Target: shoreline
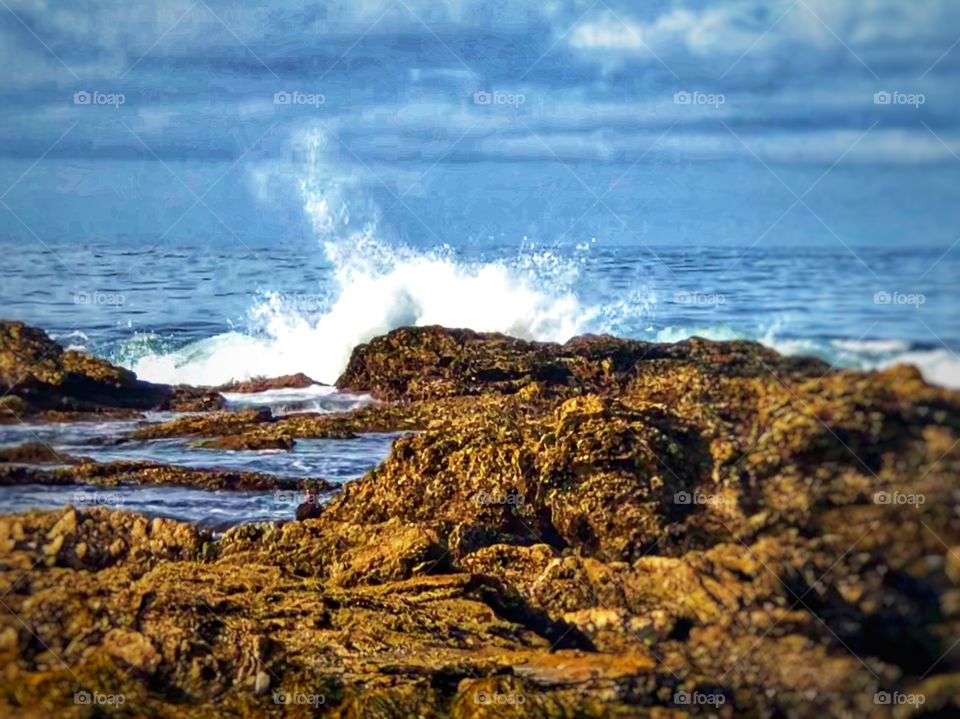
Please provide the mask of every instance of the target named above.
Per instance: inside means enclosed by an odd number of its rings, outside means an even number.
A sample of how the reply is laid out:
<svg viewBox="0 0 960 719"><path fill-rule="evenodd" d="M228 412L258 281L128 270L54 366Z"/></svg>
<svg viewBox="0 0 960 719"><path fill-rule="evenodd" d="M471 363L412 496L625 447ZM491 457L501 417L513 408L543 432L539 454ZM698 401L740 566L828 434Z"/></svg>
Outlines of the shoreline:
<svg viewBox="0 0 960 719"><path fill-rule="evenodd" d="M0 516L0 706L11 716L87 716L100 707L139 716L301 716L319 710L334 716L806 716L825 715L891 716L912 696L912 708L948 711L960 698L960 655L949 646L960 633L960 449L960 393L931 386L910 366L871 372L833 369L820 360L782 356L756 343L693 339L668 345L585 335L561 345L439 327L400 328L357 347L335 387L372 396L375 404L341 412L274 415L262 409L224 410L214 390L150 385L102 361L59 350L38 330L0 322L0 408L20 419L52 412L92 414L192 407L202 413L133 429L130 439L180 438L225 452L289 446L307 438L353 439L368 432L402 432L385 460L297 522L237 525L215 538L187 523L96 507ZM195 469L127 466L135 474L199 481ZM112 475L109 466L80 463L34 476ZM221 489L244 481L220 477Z"/></svg>

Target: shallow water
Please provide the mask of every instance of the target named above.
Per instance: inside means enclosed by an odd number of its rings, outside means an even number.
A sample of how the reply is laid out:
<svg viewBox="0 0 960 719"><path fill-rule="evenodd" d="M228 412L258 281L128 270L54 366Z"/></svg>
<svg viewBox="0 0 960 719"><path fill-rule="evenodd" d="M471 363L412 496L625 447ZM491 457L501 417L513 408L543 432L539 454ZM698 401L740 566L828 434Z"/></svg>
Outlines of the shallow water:
<svg viewBox="0 0 960 719"><path fill-rule="evenodd" d="M271 390L255 393L241 393L227 392L223 393L228 409L259 408L264 407L269 408L275 417L298 412L343 412L371 404L372 400L369 395L338 392L335 387L320 385L312 385L305 388L287 388Z"/></svg>
<svg viewBox="0 0 960 719"><path fill-rule="evenodd" d="M99 463L126 460L149 461L186 467L261 472L289 479L324 479L337 485L358 478L381 462L387 455L398 433L369 433L353 439L297 439L292 451L271 450L237 451L199 449L192 446L194 438L168 438L145 441L114 442L144 424L142 420L124 420L59 424L22 424L0 426L0 448L31 442L43 443L60 455L88 457ZM0 513L24 512L33 509L57 509L71 504L78 507L103 506L188 521L214 527L257 521L294 519L296 507L304 501L303 493L292 489L263 491L214 491L190 488L155 486L124 486L120 487L23 485L0 488ZM242 395L233 393L227 398L231 407L267 406L280 415L285 407L302 411L305 404L313 405L315 411L338 411L368 403L368 397L335 392L332 388L298 390L278 390ZM170 413L148 413L146 423L162 422L176 416ZM329 501L333 493L318 498L322 502Z"/></svg>
<svg viewBox="0 0 960 719"><path fill-rule="evenodd" d="M296 507L303 501L303 493L290 490L262 492L212 491L187 488L155 486L125 486L113 488L90 486L54 487L39 485L24 485L13 487L0 487L0 507L5 514L25 512L32 510L55 510L71 505L77 508L105 507L192 522L204 527L221 528L248 522L294 519ZM326 502L330 498L319 498Z"/></svg>
<svg viewBox="0 0 960 719"><path fill-rule="evenodd" d="M239 451L196 448L192 446L193 439L174 438L132 442L109 447L77 446L75 450L99 462L123 460L140 460L158 462L192 468L212 468L241 471L262 472L292 479L320 478L339 483L357 478L386 456L393 440L398 434L378 434L362 434L355 439L297 439L293 451L273 450L247 450ZM58 451L66 448L54 445Z"/></svg>

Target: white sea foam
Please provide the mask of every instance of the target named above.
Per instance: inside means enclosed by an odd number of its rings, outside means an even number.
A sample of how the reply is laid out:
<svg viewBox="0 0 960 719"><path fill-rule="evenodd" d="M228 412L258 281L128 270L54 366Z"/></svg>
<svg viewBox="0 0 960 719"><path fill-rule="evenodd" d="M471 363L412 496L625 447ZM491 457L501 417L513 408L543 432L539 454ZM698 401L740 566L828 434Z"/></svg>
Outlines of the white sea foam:
<svg viewBox="0 0 960 719"><path fill-rule="evenodd" d="M237 379L303 372L318 381L332 383L344 368L354 346L401 326L440 325L501 332L526 339L562 341L586 330L596 310L582 305L568 287L570 269L555 258L533 253L511 262L463 263L444 252L419 252L389 249L369 237L353 237L348 245L329 243L325 252L334 265L332 301L306 307L302 296L276 291L265 292L250 311L250 332L228 332L167 353L146 353L128 365L142 378L157 382L214 385Z"/></svg>
<svg viewBox="0 0 960 719"><path fill-rule="evenodd" d="M915 349L907 341L891 339L872 339L850 340L843 339L823 340L783 337L780 333L781 327L775 325L753 333L747 333L725 325L647 327L643 339L660 342L677 342L693 336L720 341L742 339L755 340L785 355L796 356L818 356L837 368L884 369L901 364L913 365L919 369L927 381L946 387L960 389L960 357L945 348L931 349Z"/></svg>
<svg viewBox="0 0 960 719"><path fill-rule="evenodd" d="M373 400L368 394L351 394L339 392L334 387L323 385L312 385L302 388L288 388L274 389L251 393L224 392L223 396L230 409L255 408L268 407L275 417L296 412L342 412L371 404Z"/></svg>
<svg viewBox="0 0 960 719"><path fill-rule="evenodd" d="M918 368L928 382L951 388L960 388L960 357L944 348L936 349L912 349L909 343L901 340L833 340L825 342L810 340L777 340L772 338L765 343L784 354L793 355L817 355L838 367L847 367L865 369L884 369L901 364L912 365Z"/></svg>
<svg viewBox="0 0 960 719"><path fill-rule="evenodd" d="M325 133L310 128L294 141L294 154L302 160L295 183L302 197L303 209L333 270L321 295L305 294L303 288L266 287L250 310L247 328L205 339L173 351L144 342L128 356L117 357L141 377L156 382L213 385L239 379L304 372L317 381L334 383L356 345L401 326L436 324L500 332L527 339L563 341L586 330L598 310L581 304L572 290L577 278L577 259L561 259L550 252L527 250L512 258L486 262L467 262L457 259L448 247L423 252L381 240L378 207L362 189L360 179L328 159L331 142Z"/></svg>
<svg viewBox="0 0 960 719"><path fill-rule="evenodd" d="M457 258L450 248L420 251L381 239L389 236L388 228L380 229L379 211L372 199L361 190L363 179L328 161L329 138L322 132L310 129L297 139L295 153L304 160L294 182L302 197L304 211L332 269L320 295L306 294L302 288L266 287L250 309L247 327L170 350L159 337L136 335L114 359L136 371L141 378L159 382L215 385L254 377L304 373L321 382L332 383L343 370L355 346L400 326L433 324L500 332L527 339L562 342L584 331L631 334L641 321L655 314L656 299L642 285L619 292L617 301L601 306L586 305L576 295L581 258L528 249L509 259L468 262ZM815 355L843 367L882 368L899 363L916 364L929 381L960 388L960 359L946 349L918 350L899 340L819 340L782 337L780 326L754 328L752 332L719 325L652 327L640 333L643 339L672 343L695 335L716 340L755 339L787 355Z"/></svg>
<svg viewBox="0 0 960 719"><path fill-rule="evenodd" d="M398 326L436 324L493 331L544 341L563 341L584 331L602 331L603 309L585 308L574 295L534 289L531 283L502 264L463 267L448 259L423 257L417 260L406 260L386 274L364 275L347 285L330 308L313 319L291 307L279 294L269 293L252 310L264 330L256 335L231 332L197 342L175 352L151 352L127 364L143 378L158 382L214 385L237 379L303 372L323 382L333 382L344 367L354 346ZM778 337L773 331L745 333L724 325L700 326L649 328L642 338L662 342L675 342L694 336L717 340L754 339L787 355L814 355L838 367L883 369L900 363L917 366L929 382L960 389L960 358L946 349L914 349L901 340L819 340ZM278 408L293 397L265 396L263 401ZM316 411L323 411L324 399L318 395Z"/></svg>

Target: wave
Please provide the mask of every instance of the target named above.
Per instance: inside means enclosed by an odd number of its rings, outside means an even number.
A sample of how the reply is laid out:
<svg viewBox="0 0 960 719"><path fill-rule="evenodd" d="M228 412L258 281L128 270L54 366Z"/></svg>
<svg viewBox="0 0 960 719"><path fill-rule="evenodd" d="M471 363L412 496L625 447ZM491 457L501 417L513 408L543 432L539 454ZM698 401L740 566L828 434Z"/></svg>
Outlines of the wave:
<svg viewBox="0 0 960 719"><path fill-rule="evenodd" d="M511 259L468 262L457 258L448 246L422 252L390 241L390 227L383 228L378 206L363 188L363 179L331 159L331 140L326 133L310 128L293 140L292 154L301 160L292 182L301 197L303 211L332 269L318 293L284 291L273 287L262 291L251 308L246 327L177 348L166 346L160 337L138 335L117 352L118 360L144 378L155 382L215 385L229 381L302 372L321 382L333 383L345 366L355 346L400 326L436 324L500 332L528 339L562 341L587 329L598 310L581 304L573 290L577 276L577 259L527 248ZM258 173L259 194L269 193L280 174Z"/></svg>
<svg viewBox="0 0 960 719"><path fill-rule="evenodd" d="M945 348L920 348L901 340L854 340L834 339L826 341L806 340L777 340L772 338L765 343L783 354L819 356L837 367L865 369L885 369L897 365L912 365L918 368L928 382L953 389L960 389L960 357Z"/></svg>
<svg viewBox="0 0 960 719"><path fill-rule="evenodd" d="M675 342L694 336L720 341L743 339L758 341L784 355L797 356L816 356L838 368L850 368L866 370L883 369L903 364L916 366L929 383L960 390L960 357L945 348L919 348L904 340L886 339L863 339L859 340L835 339L787 338L778 335L776 326L757 333L744 332L725 325L709 326L681 326L661 328L647 328L644 339L660 342Z"/></svg>
<svg viewBox="0 0 960 719"><path fill-rule="evenodd" d="M590 306L578 297L579 273L589 242L572 255L528 247L515 256L488 261L465 261L447 246L423 251L392 242L389 226L383 229L378 206L363 189L365 179L329 160L331 142L329 136L312 128L295 140L295 155L303 160L294 175L294 187L300 194L303 210L330 266L330 274L315 294L268 288L258 294L243 328L180 346L171 345L171 339L140 333L126 342L111 358L148 380L172 384L217 385L231 381L303 372L318 381L332 384L343 370L355 346L398 327L435 324L501 333L532 340L561 342L583 332L608 333L667 343L697 336L716 340L753 339L789 355L816 355L839 367L884 368L901 362L917 365L930 382L960 388L960 359L946 349L922 349L897 340L829 340L782 338L776 326L747 331L722 324L648 327L657 299L641 286L617 289L616 298ZM281 175L263 171L256 176L260 196L279 191Z"/></svg>
<svg viewBox="0 0 960 719"><path fill-rule="evenodd" d="M248 328L201 340L172 351L154 351L143 335L135 340L142 354L132 357L127 346L126 364L142 378L155 382L215 385L234 380L302 372L321 382L333 383L346 365L353 347L400 326L435 324L501 332L521 338L560 342L587 330L598 311L582 304L568 286L575 274L568 262L546 252L524 254L511 261L464 263L443 250L421 253L408 249L389 248L369 237L354 237L349 245L328 243L325 251L333 266L333 291L316 295L264 291L250 310Z"/></svg>
<svg viewBox="0 0 960 719"><path fill-rule="evenodd" d="M217 385L236 380L303 372L321 382L334 383L356 345L400 326L436 324L500 332L528 339L562 342L580 333L608 331L618 308L584 306L571 291L551 292L545 282L536 285L530 277L503 263L464 266L448 258L421 256L404 258L385 273L352 275L335 299L320 312L301 305L305 297L289 297L276 292L266 292L251 310L252 326L260 326L257 332L229 332L173 350L155 336L138 335L127 347L125 364L146 380L175 384ZM864 340L781 338L774 329L751 333L725 325L651 327L630 334L649 341L674 342L694 336L720 341L753 339L786 355L813 355L841 368L883 369L899 364L915 365L933 384L960 389L960 358L948 350L919 348L901 340Z"/></svg>
<svg viewBox="0 0 960 719"><path fill-rule="evenodd" d="M274 416L279 416L300 412L334 413L347 411L370 405L374 402L369 394L352 394L339 392L333 387L322 385L312 385L304 388L287 388L266 390L253 393L223 392L223 396L226 401L228 409L269 408Z"/></svg>

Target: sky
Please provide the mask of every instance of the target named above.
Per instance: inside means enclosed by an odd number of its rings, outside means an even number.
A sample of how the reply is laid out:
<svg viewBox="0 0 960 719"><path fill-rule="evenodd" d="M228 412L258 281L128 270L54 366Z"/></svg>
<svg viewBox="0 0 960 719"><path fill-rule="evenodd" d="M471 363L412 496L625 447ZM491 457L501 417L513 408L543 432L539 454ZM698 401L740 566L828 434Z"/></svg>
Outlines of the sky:
<svg viewBox="0 0 960 719"><path fill-rule="evenodd" d="M730 240L756 214L759 229L789 202L810 203L851 242L904 241L908 230L935 244L955 240L957 170L960 166L960 8L948 0L578 1L571 2L367 0L320 2L296 0L278 6L217 0L167 0L159 2L0 0L0 56L6 69L0 90L0 237L34 234L45 240L156 236L180 215L186 217L169 233L181 240L234 233L253 243L284 234L313 235L386 209L431 215L429 233L409 217L393 222L402 235L432 242L450 239L433 228L435 219L460 236L477 230L556 241L562 227L581 216L589 218L582 236L622 232L590 213L606 202L650 241L683 241L704 233ZM823 230L809 216L792 226L788 241ZM875 227L854 216L885 203Z"/></svg>

